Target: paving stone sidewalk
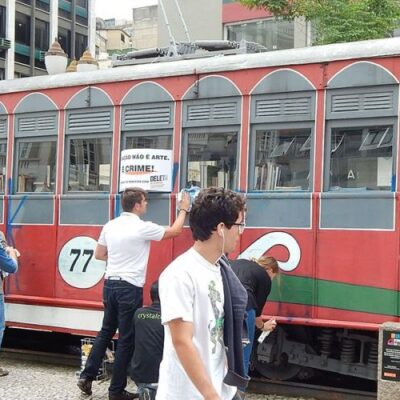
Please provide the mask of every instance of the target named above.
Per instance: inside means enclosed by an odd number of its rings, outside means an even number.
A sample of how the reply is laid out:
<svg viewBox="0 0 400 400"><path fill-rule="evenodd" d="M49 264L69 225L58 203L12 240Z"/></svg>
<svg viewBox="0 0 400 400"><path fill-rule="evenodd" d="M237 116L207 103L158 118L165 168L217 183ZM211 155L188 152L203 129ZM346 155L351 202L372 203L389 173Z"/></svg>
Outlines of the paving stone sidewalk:
<svg viewBox="0 0 400 400"><path fill-rule="evenodd" d="M109 380L101 381L93 383L93 395L90 396L82 395L76 385L77 379L75 373L77 368L60 366L48 365L41 363L13 360L7 357L0 356L0 366L9 370L10 374L4 377L0 377L0 400L108 400L108 392ZM269 395L269 396L248 394L245 400L289 400L281 396ZM135 391L135 386L129 379L128 391Z"/></svg>

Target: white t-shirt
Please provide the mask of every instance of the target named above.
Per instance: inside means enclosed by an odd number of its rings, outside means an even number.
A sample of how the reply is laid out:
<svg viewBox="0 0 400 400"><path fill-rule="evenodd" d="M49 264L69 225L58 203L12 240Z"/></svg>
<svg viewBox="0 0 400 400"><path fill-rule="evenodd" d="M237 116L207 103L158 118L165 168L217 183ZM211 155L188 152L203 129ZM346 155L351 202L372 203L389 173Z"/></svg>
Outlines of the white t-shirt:
<svg viewBox="0 0 400 400"><path fill-rule="evenodd" d="M181 318L183 321L192 322L194 329L193 343L197 349L215 389L223 400L231 400L235 395L237 388L224 384L223 379L227 371L227 365L225 349L223 341L224 305L224 297L223 286L220 268L210 263L192 248L172 262L160 276L159 285L159 290L161 302L161 315L162 323L166 324L170 321ZM160 366L159 383L156 400L192 400L203 399L203 397L190 380L178 358L172 342L169 326L165 324L165 333L163 359Z"/></svg>
<svg viewBox="0 0 400 400"><path fill-rule="evenodd" d="M98 241L99 244L107 247L108 258L105 277L118 276L130 283L139 287L143 287L145 280L150 249L150 244L151 240L160 241L165 234L165 228L159 225L141 220L137 215L129 212L123 212L120 216L108 222L103 228Z"/></svg>

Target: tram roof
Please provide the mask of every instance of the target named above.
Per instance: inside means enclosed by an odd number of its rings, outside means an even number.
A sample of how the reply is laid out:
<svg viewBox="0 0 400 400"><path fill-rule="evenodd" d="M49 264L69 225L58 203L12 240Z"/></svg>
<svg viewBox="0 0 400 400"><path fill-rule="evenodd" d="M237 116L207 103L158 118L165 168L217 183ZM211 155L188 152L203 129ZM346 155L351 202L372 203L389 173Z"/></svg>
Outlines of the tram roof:
<svg viewBox="0 0 400 400"><path fill-rule="evenodd" d="M161 77L190 75L194 73L199 74L217 73L238 70L244 70L254 68L287 66L344 60L395 56L400 54L400 37L393 38L335 44L250 54L226 55L217 55L205 58L186 59L156 63L121 66L90 72L76 72L0 81L0 94L7 93L84 85L91 85L109 82L150 79Z"/></svg>

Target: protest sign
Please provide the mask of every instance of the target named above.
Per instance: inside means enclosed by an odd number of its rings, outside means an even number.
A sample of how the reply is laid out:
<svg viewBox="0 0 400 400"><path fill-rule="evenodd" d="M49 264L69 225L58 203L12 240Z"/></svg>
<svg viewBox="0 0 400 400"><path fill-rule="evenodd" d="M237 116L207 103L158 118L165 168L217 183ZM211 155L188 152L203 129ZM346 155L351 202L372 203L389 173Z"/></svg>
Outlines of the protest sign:
<svg viewBox="0 0 400 400"><path fill-rule="evenodd" d="M120 175L120 181L119 190L122 191L128 187L139 187L147 191L154 192L172 192L172 150L146 149L128 149L121 152Z"/></svg>

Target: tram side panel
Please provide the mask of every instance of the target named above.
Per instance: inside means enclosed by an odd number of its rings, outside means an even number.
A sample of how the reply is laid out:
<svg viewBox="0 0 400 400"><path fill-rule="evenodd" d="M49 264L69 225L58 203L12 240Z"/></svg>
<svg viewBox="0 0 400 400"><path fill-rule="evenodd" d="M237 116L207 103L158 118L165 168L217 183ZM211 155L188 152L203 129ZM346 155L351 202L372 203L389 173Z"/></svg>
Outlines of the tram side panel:
<svg viewBox="0 0 400 400"><path fill-rule="evenodd" d="M54 223L54 211L56 202L54 196L47 194L43 196L13 195L6 197L7 211L7 223L4 227L4 232L7 232L8 243L17 248L21 254L19 261L19 269L17 273L9 275L5 282L6 305L8 320L6 325L39 328L43 329L51 318L42 319L42 310L54 303L56 273L56 251L57 229Z"/></svg>
<svg viewBox="0 0 400 400"><path fill-rule="evenodd" d="M316 284L317 288L316 307L316 317L321 319L352 322L355 326L365 327L369 324L380 324L388 320L393 321L398 320L398 266L397 258L398 246L397 233L393 231L322 230L319 234L317 250L317 265Z"/></svg>

